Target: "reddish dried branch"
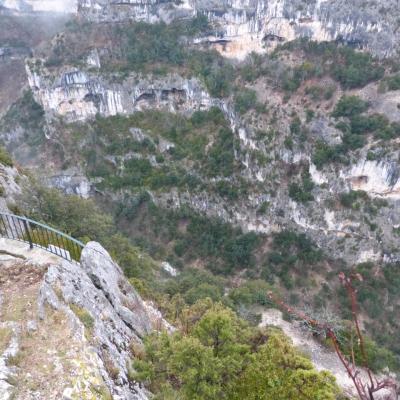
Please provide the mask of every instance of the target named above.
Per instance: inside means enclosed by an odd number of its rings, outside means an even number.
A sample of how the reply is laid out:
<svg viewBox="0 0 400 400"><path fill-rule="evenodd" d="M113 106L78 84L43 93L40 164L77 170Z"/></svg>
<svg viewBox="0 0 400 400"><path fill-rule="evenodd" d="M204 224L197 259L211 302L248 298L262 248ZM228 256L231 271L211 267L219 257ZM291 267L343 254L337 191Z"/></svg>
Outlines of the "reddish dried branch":
<svg viewBox="0 0 400 400"><path fill-rule="evenodd" d="M354 369L354 365L347 361L343 353L341 352L337 338L333 331L327 330L327 335L331 340L334 346L335 351L338 357L345 368L355 387L360 398L363 399L365 391L362 386L358 380L359 371Z"/></svg>
<svg viewBox="0 0 400 400"><path fill-rule="evenodd" d="M307 322L311 326L325 332L326 337L331 339L336 353L341 362L345 368L355 387L359 396L361 400L367 399L363 393L364 391L357 380L359 372L355 370L352 364L347 361L343 353L341 352L337 338L332 328L328 324L320 322L308 316L304 313L300 311L296 310L289 306L281 300L274 296L272 292L269 292L268 295L269 298L282 309L286 312L300 320Z"/></svg>
<svg viewBox="0 0 400 400"><path fill-rule="evenodd" d="M356 292L351 282L355 279L361 281L363 280L360 274L353 273L348 278L342 271L339 275L339 278L342 284L345 288L348 294L351 304L351 309L353 320L356 330L357 336L359 340L359 344L362 358L363 362L363 366L367 372L370 382L370 388L374 390L375 384L372 377L372 373L369 367L364 343L364 339L359 325L358 316Z"/></svg>
<svg viewBox="0 0 400 400"><path fill-rule="evenodd" d="M271 292L268 293L268 297L283 310L296 318L305 322L311 327L319 331L324 333L327 338L331 339L336 353L339 359L346 370L355 387L360 400L374 400L374 394L379 391L385 389L390 389L395 390L396 386L392 380L388 379L378 380L374 378L371 370L369 366L364 342L364 338L361 331L358 316L358 312L356 292L352 284L353 279L362 280L361 274L353 274L348 277L341 271L339 277L348 294L351 304L351 309L353 320L360 346L361 355L363 360L363 366L367 373L369 382L364 382L360 373L353 362L349 361L340 349L339 342L334 330L328 323L324 323L312 318L304 313L291 307L278 298ZM393 400L397 397L389 395L387 400Z"/></svg>

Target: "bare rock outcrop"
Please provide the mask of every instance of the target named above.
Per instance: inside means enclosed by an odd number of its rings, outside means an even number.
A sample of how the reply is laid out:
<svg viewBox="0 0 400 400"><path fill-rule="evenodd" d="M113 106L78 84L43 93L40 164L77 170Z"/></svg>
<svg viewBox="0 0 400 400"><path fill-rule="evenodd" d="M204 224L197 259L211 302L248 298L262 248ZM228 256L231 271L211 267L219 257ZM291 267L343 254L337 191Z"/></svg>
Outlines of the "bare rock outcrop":
<svg viewBox="0 0 400 400"><path fill-rule="evenodd" d="M0 259L2 267L0 274L0 313L2 320L0 327L0 390L4 399L12 398L19 399L34 398L61 399L89 398L98 399L111 398L119 400L147 400L149 393L138 385L132 379L132 362L138 349L142 347L142 338L157 328L172 329L154 308L143 300L125 278L121 269L98 243L89 242L83 250L80 264L62 260L39 249L30 252L24 245L2 239L0 246L10 254Z"/></svg>
<svg viewBox="0 0 400 400"><path fill-rule="evenodd" d="M5 165L0 163L0 212L4 212L9 213L10 211L8 207L8 204L13 202L15 197L21 192L20 181L24 178L18 171L15 167Z"/></svg>

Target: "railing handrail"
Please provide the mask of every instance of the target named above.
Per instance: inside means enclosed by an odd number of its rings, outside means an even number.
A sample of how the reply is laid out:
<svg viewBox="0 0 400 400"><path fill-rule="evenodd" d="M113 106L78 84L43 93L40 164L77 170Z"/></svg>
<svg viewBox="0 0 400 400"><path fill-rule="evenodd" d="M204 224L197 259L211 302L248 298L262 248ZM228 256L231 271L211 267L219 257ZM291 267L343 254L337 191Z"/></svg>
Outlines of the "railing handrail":
<svg viewBox="0 0 400 400"><path fill-rule="evenodd" d="M81 240L75 239L71 236L67 235L67 234L60 231L51 227L51 226L46 225L29 218L19 215L11 214L0 212L0 215L5 215L9 217L13 217L19 219L24 220L31 223L39 226L42 228L46 229L66 238L66 239L70 240L78 245L78 246L85 247L85 244L80 241Z"/></svg>
<svg viewBox="0 0 400 400"><path fill-rule="evenodd" d="M36 247L41 248L47 251L70 261L75 261L79 263L80 253L85 245L80 241L54 228L26 217L8 213L0 212L0 237L4 237L9 239L27 243L32 247ZM15 220L23 222L23 226L15 224ZM4 227L4 233L1 231ZM37 239L35 234L38 235ZM12 224L10 223L11 218Z"/></svg>
<svg viewBox="0 0 400 400"><path fill-rule="evenodd" d="M13 217L19 219L24 220L35 225L39 226L43 228L51 231L57 234L66 238L67 239L72 241L83 248L86 245L84 243L60 231L56 229L42 223L33 220L23 216L20 216L12 214L0 212L0 215L4 215L9 217Z"/></svg>

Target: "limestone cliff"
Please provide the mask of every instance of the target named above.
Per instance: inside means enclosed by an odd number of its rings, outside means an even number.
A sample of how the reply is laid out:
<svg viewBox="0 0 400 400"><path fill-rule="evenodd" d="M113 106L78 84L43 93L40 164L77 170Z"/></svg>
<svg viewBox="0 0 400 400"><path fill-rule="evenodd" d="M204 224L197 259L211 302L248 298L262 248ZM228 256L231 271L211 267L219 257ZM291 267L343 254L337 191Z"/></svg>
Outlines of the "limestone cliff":
<svg viewBox="0 0 400 400"><path fill-rule="evenodd" d="M87 244L83 251L80 265L60 259L39 249L29 251L26 244L0 239L1 254L0 259L0 397L5 400L12 399L44 398L49 399L97 399L144 400L148 398L146 391L135 384L130 375L131 361L141 346L141 338L155 329L170 328L152 307L143 301L132 286L127 282L121 270L99 244L92 242Z"/></svg>
<svg viewBox="0 0 400 400"><path fill-rule="evenodd" d="M305 231L323 248L328 249L329 253L342 256L349 263L397 258L394 254L392 227L400 225L399 216L388 209L379 211L377 221L385 234L379 241L371 234L368 223L355 222L351 211L325 207L332 197L332 193L343 193L352 190L364 190L371 198L382 199L392 202L394 208L400 199L399 190L398 151L389 152L378 161L367 160L369 148L365 148L350 166L341 166L339 173L332 166L319 171L311 161L312 143L305 143L301 151L285 149L282 138L277 137L273 148L258 140L255 133L261 129L269 129L269 120L263 122L264 115L258 115L253 122L239 114L235 109L232 98L215 98L210 95L200 80L171 73L165 76L156 76L133 73L119 83L99 71L94 71L86 66L80 69L64 66L50 70L44 66L44 62L29 60L27 64L28 79L35 98L43 107L49 127L60 118L69 123L84 123L90 121L98 114L104 117L116 115L132 115L140 111L159 110L188 116L199 110L207 110L214 106L222 110L240 146L235 153L236 160L242 165L241 172L229 178L232 182L238 175L250 183L252 188L246 197L227 204L224 198L208 191L183 191L151 192L152 200L162 207L178 209L186 205L209 216L218 217L247 231L269 234L288 226ZM284 183L285 177L282 165L298 168L304 164L308 165L308 171L315 185L315 201L320 205L317 209L291 200L287 195L287 186L280 184L276 185L274 198L262 188L273 181L272 176ZM56 170L45 177L48 183L61 189L67 193L74 193L86 197L94 195L97 181L88 179L82 166L77 165L67 170ZM342 143L341 132L333 127L335 120L327 115L313 120L309 127L313 140L323 140L331 144ZM260 99L264 96L281 120L279 129L289 131L285 106L282 99L273 92L265 94L262 82L255 84ZM380 93L376 84L372 84L354 93L370 101L372 110L380 111L382 103L388 102L386 93ZM154 144L154 138L132 125L129 133L138 141L149 140ZM166 154L172 144L157 136L159 153ZM398 109L392 112L385 106L385 112L390 120L397 121ZM265 201L269 204L269 212L263 215L257 211ZM268 163L260 162L253 156L255 152L271 159ZM115 200L123 198L126 194L107 193ZM343 249L341 241L344 236L349 237L348 246ZM295 108L300 106L291 101L288 106ZM57 129L50 134L57 140ZM107 161L118 162L109 157Z"/></svg>
<svg viewBox="0 0 400 400"><path fill-rule="evenodd" d="M38 102L42 105L48 116L62 116L68 121L84 121L93 117L97 114L107 117L119 114L129 114L147 109L164 109L172 112L191 113L197 110L205 110L218 102L212 99L196 78L187 79L176 74L161 78L148 76L132 75L120 83L111 82L105 77L97 73L92 73L72 68L66 68L57 74L51 73L43 67L38 70L37 63L28 62L27 66L28 80ZM35 65L34 70L31 65Z"/></svg>
<svg viewBox="0 0 400 400"><path fill-rule="evenodd" d="M398 24L395 12L399 4L394 0L386 0L378 3L367 3L361 0L346 1L342 0L327 1L323 0L225 0L221 1L203 0L166 1L162 0L127 0L123 1L105 0L73 0L67 1L45 0L1 0L0 5L5 10L21 13L41 12L45 11L78 14L92 21L115 22L130 20L150 22L164 21L168 22L201 14L207 15L214 27L212 35L198 39L214 45L226 56L241 58L253 51L263 52L279 43L302 37L307 37L317 41L334 40L347 43L356 47L367 49L382 57L394 54L398 48L399 37Z"/></svg>
<svg viewBox="0 0 400 400"><path fill-rule="evenodd" d="M381 56L386 56L394 53L398 42L397 22L392 12L399 4L394 0L387 0L378 4L365 6L365 2L358 0L347 1L337 0L333 1L315 0L311 1L297 0L226 0L222 1L194 0L186 0L181 2L152 0L118 2L107 0L79 0L79 12L90 20L101 21L118 21L130 19L140 21L153 22L162 20L168 22L172 20L204 13L215 26L215 34L211 37L202 39L216 44L225 55L242 58L251 51L264 51L277 43L304 37L308 37L314 40L336 40L346 42L355 46L368 49Z"/></svg>

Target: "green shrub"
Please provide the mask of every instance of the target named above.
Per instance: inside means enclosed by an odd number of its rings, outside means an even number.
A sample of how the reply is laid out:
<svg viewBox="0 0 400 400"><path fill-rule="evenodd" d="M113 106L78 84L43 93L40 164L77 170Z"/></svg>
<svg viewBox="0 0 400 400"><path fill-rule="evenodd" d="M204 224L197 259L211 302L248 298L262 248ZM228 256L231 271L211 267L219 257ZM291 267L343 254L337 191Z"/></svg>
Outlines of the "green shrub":
<svg viewBox="0 0 400 400"><path fill-rule="evenodd" d="M231 201L236 200L239 198L239 190L236 185L226 181L218 181L216 185L216 191L220 196L225 198Z"/></svg>
<svg viewBox="0 0 400 400"><path fill-rule="evenodd" d="M332 114L335 118L344 117L348 118L349 122L341 121L335 127L343 132L342 144L334 146L330 146L320 141L316 143L316 148L312 159L317 168L321 168L325 163L337 161L344 162L348 160L343 156L349 152L364 147L366 142L365 135L372 134L377 139L389 140L400 136L400 124L390 123L386 116L380 114L362 115L368 108L368 103L356 96L343 96L336 105Z"/></svg>
<svg viewBox="0 0 400 400"><path fill-rule="evenodd" d="M43 107L35 101L33 94L31 90L27 90L19 100L11 106L4 117L3 123L7 127L14 127L15 125L19 125L27 131L27 137L30 145L38 144L43 139L44 113Z"/></svg>
<svg viewBox="0 0 400 400"><path fill-rule="evenodd" d="M102 241L105 237L109 236L113 229L112 219L109 215L102 213L92 200L85 200L73 195L65 195L56 189L52 189L44 187L36 181L32 181L23 188L22 196L18 199L18 205L23 209L26 214L34 219L55 227L65 233L69 234L78 239L90 238L94 240Z"/></svg>
<svg viewBox="0 0 400 400"><path fill-rule="evenodd" d="M224 279L214 276L211 272L191 268L187 268L174 279L165 283L164 292L172 296L180 293L188 304L193 304L200 299L208 297L216 301L222 299L224 292Z"/></svg>
<svg viewBox="0 0 400 400"><path fill-rule="evenodd" d="M295 92L301 85L305 81L312 78L316 73L316 69L315 65L307 61L296 67L295 68L286 70L283 74L282 79L282 87L285 91L290 92Z"/></svg>
<svg viewBox="0 0 400 400"><path fill-rule="evenodd" d="M360 115L356 115L351 118L350 124L351 132L354 134L363 134L368 133L375 132L379 130L384 130L389 124L388 118L380 114L372 114L374 115L366 116Z"/></svg>
<svg viewBox="0 0 400 400"><path fill-rule="evenodd" d="M324 95L324 87L315 85L311 86L306 87L305 92L306 95L310 96L313 101L319 101L323 99Z"/></svg>
<svg viewBox="0 0 400 400"><path fill-rule="evenodd" d="M312 121L315 115L315 112L313 110L307 109L306 110L306 122L309 123Z"/></svg>
<svg viewBox="0 0 400 400"><path fill-rule="evenodd" d="M218 97L228 97L232 90L232 84L234 81L236 73L234 67L226 60L215 51L202 52L198 51L192 51L188 57L187 62L190 69L197 75L201 77L211 96Z"/></svg>
<svg viewBox="0 0 400 400"><path fill-rule="evenodd" d="M339 58L333 63L332 70L333 77L341 83L343 87L348 89L362 87L371 82L376 81L382 78L384 74L384 68L368 54L354 51L353 49L346 47L339 48L338 54Z"/></svg>
<svg viewBox="0 0 400 400"><path fill-rule="evenodd" d="M365 138L359 135L353 134L344 134L343 137L343 145L342 150L345 154L348 150L355 150L361 148L365 145Z"/></svg>
<svg viewBox="0 0 400 400"><path fill-rule="evenodd" d="M230 176L235 168L239 168L240 164L235 161L234 148L237 143L221 110L215 107L207 111L197 111L189 118L181 115L160 111L149 111L136 113L128 117L122 116L116 116L108 118L97 117L95 121L87 128L90 134L86 133L86 137L90 135L97 145L84 152L87 163L87 167L89 175L103 178L98 188L112 187L114 190L126 188L136 191L146 188L163 191L173 187L193 189L202 185L201 178L187 173L186 162L191 164L195 162L198 169L207 176ZM159 141L160 136L175 144L168 150L161 153L156 145ZM135 140L129 130L131 127L140 128L147 136L142 141ZM117 156L130 155L118 163L111 163L107 157L111 154ZM229 193L225 193L224 197L235 195L232 187ZM131 157L132 152L141 154L135 158ZM153 164L150 160L154 157L159 164ZM219 187L222 194L228 187ZM212 141L212 146L206 147Z"/></svg>
<svg viewBox="0 0 400 400"><path fill-rule="evenodd" d="M214 301L218 301L222 300L223 292L220 287L206 283L201 283L203 284L198 284L190 289L185 293L184 298L187 304L191 305L195 303L199 300L206 298L210 298Z"/></svg>
<svg viewBox="0 0 400 400"><path fill-rule="evenodd" d="M262 215L266 214L266 213L268 210L270 206L270 203L268 201L264 201L259 207L257 211L258 214Z"/></svg>
<svg viewBox="0 0 400 400"><path fill-rule="evenodd" d="M298 354L288 339L278 332L272 330L265 332L251 327L234 313L220 304L210 305L201 302L188 309L178 324L183 328L172 335L165 334L153 334L145 339L146 356L144 360L136 360L133 365L136 372L133 380L145 383L152 392L165 398L187 400L191 399L206 400L228 398L232 400L264 398L292 400L305 400L313 398L328 400L334 400L339 392L333 377L326 373L317 372L310 361ZM253 383L262 381L267 376L272 376L276 379L273 385L257 385ZM299 395L298 382L301 382L302 391Z"/></svg>
<svg viewBox="0 0 400 400"><path fill-rule="evenodd" d="M87 330L91 332L94 327L94 324L95 320L87 310L75 304L70 304L70 308L79 319Z"/></svg>
<svg viewBox="0 0 400 400"><path fill-rule="evenodd" d="M291 183L289 186L289 197L298 202L305 203L314 200L314 198L311 192L314 188L314 184L309 173L307 172L302 174L302 185L295 183Z"/></svg>
<svg viewBox="0 0 400 400"><path fill-rule="evenodd" d="M187 35L195 35L202 29L207 29L208 24L202 16L194 20L182 23L175 23L168 25L164 23L148 24L143 22L139 22L128 25L124 25L123 28L116 28L115 36L121 38L123 53L127 60L129 68L134 70L143 69L146 64L151 64L161 62L174 65L183 65L187 54L187 47L182 45L182 36ZM159 40L162 36L163 40Z"/></svg>
<svg viewBox="0 0 400 400"><path fill-rule="evenodd" d="M395 91L396 90L400 90L400 74L396 74L398 75L391 76L385 79L388 89L389 90Z"/></svg>
<svg viewBox="0 0 400 400"><path fill-rule="evenodd" d="M368 196L366 192L362 191L356 191L352 190L349 192L340 194L340 201L343 207L350 208L354 209L359 208L359 204L356 202L360 199L368 199Z"/></svg>
<svg viewBox="0 0 400 400"><path fill-rule="evenodd" d="M292 231L284 231L279 233L274 236L273 244L273 248L281 252L281 254L290 254L291 250L293 250L293 254L296 254L296 258L306 263L313 264L319 262L322 258L322 253L308 237L304 234L298 234Z"/></svg>
<svg viewBox="0 0 400 400"><path fill-rule="evenodd" d="M187 244L187 248L190 248L192 252L202 258L210 257L224 260L223 265L214 264L215 272L226 273L235 268L246 268L251 267L254 263L254 257L253 253L259 242L259 237L254 232L243 234L241 230L232 228L229 224L225 223L218 219L211 219L204 217L192 212L189 216L189 223L187 227L187 234L184 240Z"/></svg>
<svg viewBox="0 0 400 400"><path fill-rule="evenodd" d="M305 69L309 71L308 77L318 74L326 74L341 83L342 87L349 89L358 87L362 87L371 82L376 81L382 78L384 74L384 68L380 65L379 60L374 58L369 54L357 51L349 47L341 46L332 42L318 42L312 41L307 38L302 38L277 47L274 54L278 54L282 51L289 51L302 50L307 58L308 62L313 67ZM298 85L298 79L293 86Z"/></svg>
<svg viewBox="0 0 400 400"><path fill-rule="evenodd" d="M305 234L298 234L292 231L284 231L274 235L272 245L272 250L268 255L264 265L263 277L272 283L272 276L278 276L284 285L288 290L294 286L294 274L302 274L302 276L307 277L309 267L316 265L323 259L323 254Z"/></svg>
<svg viewBox="0 0 400 400"><path fill-rule="evenodd" d="M338 103L337 103L333 112L332 116L336 118L341 117L353 117L362 113L368 109L368 103L364 101L357 96L352 95L350 96L342 96Z"/></svg>
<svg viewBox="0 0 400 400"><path fill-rule="evenodd" d="M7 327L1 327L0 330L0 351L3 355L3 353L6 349L7 348L12 337L12 332L11 328Z"/></svg>
<svg viewBox="0 0 400 400"><path fill-rule="evenodd" d="M136 277L144 280L154 287L154 272L157 266L150 258L142 254L126 237L116 233L116 225L111 216L98 208L92 200L86 200L74 195L67 196L55 189L46 188L34 181L24 188L22 194L17 200L17 204L22 213L35 220L40 221L85 242L89 240L95 240L99 242L109 251L111 255L121 266L129 278ZM44 239L42 236L36 237L33 231L33 239L41 244ZM76 254L73 249L71 256L75 259L79 259L80 254ZM49 244L45 240L44 245ZM146 200L142 198L142 203Z"/></svg>
<svg viewBox="0 0 400 400"><path fill-rule="evenodd" d="M293 147L294 143L292 138L290 137L286 137L284 140L284 144L285 148L290 149L288 150L293 150Z"/></svg>
<svg viewBox="0 0 400 400"><path fill-rule="evenodd" d="M235 140L233 132L228 128L221 128L218 133L217 137L207 155L203 167L207 175L211 177L219 176L230 177L234 172L236 164L234 153Z"/></svg>
<svg viewBox="0 0 400 400"><path fill-rule="evenodd" d="M12 167L13 165L13 161L11 157L7 151L2 147L0 145L0 163L6 166Z"/></svg>
<svg viewBox="0 0 400 400"><path fill-rule="evenodd" d="M323 86L313 85L314 86L310 86L305 89L305 93L306 95L311 97L311 99L315 102L323 100L330 100L335 92L336 88L334 85L327 86Z"/></svg>
<svg viewBox="0 0 400 400"><path fill-rule="evenodd" d="M301 121L299 117L297 116L293 118L290 125L290 131L292 135L299 135L301 132Z"/></svg>
<svg viewBox="0 0 400 400"><path fill-rule="evenodd" d="M212 96L223 97L230 95L236 73L231 63L222 57L216 50L199 50L189 45L189 40L198 35L206 35L211 33L206 15L199 15L191 20L181 20L167 24L162 22L152 24L141 22L126 24L116 27L112 33L113 37L119 39L115 44L115 50L112 57L103 61L101 69L114 72L118 71L126 75L131 71L141 71L159 74L175 71L180 68L190 75L197 75L203 82ZM81 57L77 53L74 58ZM58 54L54 59L58 62ZM61 53L62 58L64 54L66 51Z"/></svg>
<svg viewBox="0 0 400 400"><path fill-rule="evenodd" d="M251 89L243 88L235 94L234 102L235 108L235 110L241 114L244 114L251 109L252 109L256 106L257 100L257 96L255 91Z"/></svg>
<svg viewBox="0 0 400 400"><path fill-rule="evenodd" d="M339 161L341 156L341 148L338 146L330 146L322 141L318 141L316 145L315 151L312 157L312 161L318 169L321 169L325 164L330 162Z"/></svg>
<svg viewBox="0 0 400 400"><path fill-rule="evenodd" d="M369 366L373 372L377 373L381 372L388 367L392 371L398 371L400 367L400 363L392 352L386 349L381 347L374 341L368 337L364 337L364 346ZM343 352L349 357L355 356L354 357L356 364L360 366L364 363L359 342L354 328L352 329L348 329L340 333L341 340L340 345Z"/></svg>
<svg viewBox="0 0 400 400"><path fill-rule="evenodd" d="M325 163L337 161L344 162L347 160L343 156L349 152L363 147L366 142L364 135L373 133L374 138L388 140L400 136L400 124L392 123L384 116L380 114L367 115L362 115L368 108L368 103L355 96L343 96L336 105L332 114L335 118L344 117L348 118L349 122L340 121L335 127L343 132L342 145L330 146L321 141L317 142L314 154L312 159L317 168L321 168Z"/></svg>
<svg viewBox="0 0 400 400"><path fill-rule="evenodd" d="M152 254L158 254L159 248L153 247L153 243L159 243L165 249L169 249L187 265L198 260L202 260L204 266L214 273L223 274L229 274L234 270L252 268L255 264L255 252L260 242L260 237L254 233L243 233L240 228L235 228L219 218L209 218L187 207L183 207L178 210L167 210L158 207L151 202L142 205L140 212L130 221L130 225L135 226L134 230L128 230L129 234L138 239L138 245ZM185 225L185 231L181 231L181 224ZM145 242L142 240L144 236L149 240ZM146 224L141 223L145 217Z"/></svg>
<svg viewBox="0 0 400 400"><path fill-rule="evenodd" d="M251 280L241 285L240 287L232 289L229 293L229 297L233 302L236 307L243 306L248 307L254 305L260 305L265 306L270 304L270 301L268 297L268 293L271 289L271 286L263 280Z"/></svg>

